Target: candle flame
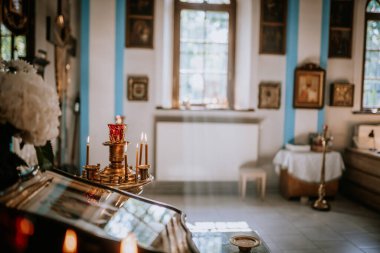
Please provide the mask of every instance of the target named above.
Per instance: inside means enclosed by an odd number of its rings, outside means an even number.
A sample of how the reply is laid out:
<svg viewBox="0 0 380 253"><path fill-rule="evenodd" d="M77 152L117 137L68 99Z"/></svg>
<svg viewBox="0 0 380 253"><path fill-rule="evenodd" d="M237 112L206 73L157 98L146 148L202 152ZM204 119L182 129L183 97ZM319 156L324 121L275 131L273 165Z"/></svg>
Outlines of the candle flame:
<svg viewBox="0 0 380 253"><path fill-rule="evenodd" d="M144 137L144 142L147 143L147 134L145 132Z"/></svg>
<svg viewBox="0 0 380 253"><path fill-rule="evenodd" d="M30 236L34 234L34 227L33 223L29 221L29 220L25 218L21 218L17 223L18 224L18 228L21 233L25 235L29 235Z"/></svg>
<svg viewBox="0 0 380 253"><path fill-rule="evenodd" d="M134 234L129 234L128 236L121 241L120 249L120 253L137 253L137 247L136 236L135 238Z"/></svg>
<svg viewBox="0 0 380 253"><path fill-rule="evenodd" d="M124 153L127 153L128 148L128 144L126 144L124 148Z"/></svg>
<svg viewBox="0 0 380 253"><path fill-rule="evenodd" d="M77 236L75 231L70 229L67 229L66 232L63 245L63 252L66 253L76 253L77 251Z"/></svg>
<svg viewBox="0 0 380 253"><path fill-rule="evenodd" d="M138 142L136 145L136 149L138 149Z"/></svg>
<svg viewBox="0 0 380 253"><path fill-rule="evenodd" d="M141 136L140 141L142 142L143 141L144 133L145 132L141 132Z"/></svg>
<svg viewBox="0 0 380 253"><path fill-rule="evenodd" d="M87 144L91 143L90 142L90 136L87 136Z"/></svg>

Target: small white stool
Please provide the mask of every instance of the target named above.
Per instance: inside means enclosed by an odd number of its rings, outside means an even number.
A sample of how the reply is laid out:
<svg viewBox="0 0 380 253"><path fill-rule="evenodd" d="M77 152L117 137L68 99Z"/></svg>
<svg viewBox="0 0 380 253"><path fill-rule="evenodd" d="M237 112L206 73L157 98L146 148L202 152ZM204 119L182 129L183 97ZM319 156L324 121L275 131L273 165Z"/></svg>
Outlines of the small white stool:
<svg viewBox="0 0 380 253"><path fill-rule="evenodd" d="M253 168L251 168L243 167L239 169L239 191L242 197L245 198L247 181L252 180L256 180L256 183L257 189L260 194L262 200L264 200L265 196L266 182L266 172L262 169L257 167Z"/></svg>

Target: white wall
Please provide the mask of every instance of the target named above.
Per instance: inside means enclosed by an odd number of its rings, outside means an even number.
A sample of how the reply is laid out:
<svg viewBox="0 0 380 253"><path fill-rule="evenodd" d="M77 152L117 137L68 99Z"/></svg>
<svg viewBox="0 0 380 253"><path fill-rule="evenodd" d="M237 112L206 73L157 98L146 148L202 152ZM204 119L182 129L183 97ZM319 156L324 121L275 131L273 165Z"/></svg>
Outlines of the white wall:
<svg viewBox="0 0 380 253"><path fill-rule="evenodd" d="M259 159L263 161L269 176L269 186L276 186L278 179L271 165L271 161L276 152L282 147L283 138L285 97L286 86L291 84L285 84L286 68L286 55L259 55L260 0L238 0L236 64L236 90L235 94L236 106L240 108L256 107L256 112L200 112L156 110L156 106L168 107L171 103L172 75L172 55L173 1L169 0L155 1L155 32L153 49L140 49L126 48L124 52L125 60L125 86L128 75L147 75L149 79L149 100L144 102L127 101L125 93L124 110L128 126L127 139L132 142L128 157L133 157L134 147L139 139L141 131L147 132L150 144L154 138L154 116L159 115L184 115L188 117L199 116L242 117L257 118L260 122ZM90 133L95 139L92 147L94 153L92 156L104 166L108 163L106 150L100 143L106 139L107 131L106 123L111 122L115 116L113 108L114 78L114 49L115 1L94 0L90 2L90 109ZM355 83L355 108L347 108L326 106L326 123L330 126L331 132L335 137L334 146L340 150L349 145L352 125L359 122L379 121L378 116L354 115L351 111L359 106L362 52L363 15L360 16L365 0L355 1L354 29L352 59L329 59L327 71L327 90L332 81L339 79L346 79ZM300 0L298 51L298 65L307 61L319 63L321 45L322 0L311 1L307 0ZM282 86L281 108L277 110L257 109L258 99L258 84L263 81L280 81ZM305 142L308 133L317 131L317 110L305 110L297 109L295 119L295 135ZM154 145L150 145L149 153L152 154L150 161L154 161ZM176 143L174 137L167 142Z"/></svg>

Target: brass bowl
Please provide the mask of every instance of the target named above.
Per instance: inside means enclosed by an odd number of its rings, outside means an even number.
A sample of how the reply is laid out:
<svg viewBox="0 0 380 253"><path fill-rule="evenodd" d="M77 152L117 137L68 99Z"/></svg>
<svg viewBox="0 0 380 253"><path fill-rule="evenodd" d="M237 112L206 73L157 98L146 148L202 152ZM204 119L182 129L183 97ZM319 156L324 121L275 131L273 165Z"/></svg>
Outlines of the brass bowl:
<svg viewBox="0 0 380 253"><path fill-rule="evenodd" d="M252 248L256 247L260 245L260 240L257 238L252 236L246 235L235 235L230 238L230 243L233 245L237 246L241 252L250 252Z"/></svg>

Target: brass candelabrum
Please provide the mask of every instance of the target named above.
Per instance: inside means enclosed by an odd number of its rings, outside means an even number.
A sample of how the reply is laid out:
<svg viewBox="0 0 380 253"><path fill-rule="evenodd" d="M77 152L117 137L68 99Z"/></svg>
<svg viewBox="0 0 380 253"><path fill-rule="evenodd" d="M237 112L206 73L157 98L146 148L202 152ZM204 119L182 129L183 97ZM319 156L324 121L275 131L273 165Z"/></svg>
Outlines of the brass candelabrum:
<svg viewBox="0 0 380 253"><path fill-rule="evenodd" d="M126 151L129 143L125 139L125 133L127 125L122 123L117 123L115 124L108 124L109 130L109 141L104 142L103 145L109 147L109 165L101 170L99 163L95 165L88 164L88 159L87 159L87 164L83 166L82 178L105 185L129 191L138 194L142 192L142 186L149 183L153 180L153 176L149 174L150 164L147 164L147 153L146 156L146 164L140 164L141 162L136 162L136 167L130 166L128 164ZM87 152L90 150L87 147Z"/></svg>
<svg viewBox="0 0 380 253"><path fill-rule="evenodd" d="M332 139L332 137L327 137L327 130L328 128L325 124L323 131L323 133L321 137L322 146L323 150L322 157L322 164L321 173L320 184L318 190L318 199L312 204L312 208L316 210L323 211L329 211L331 207L330 206L330 205L325 198L326 194L325 177L325 163L326 157L327 147L329 143Z"/></svg>

